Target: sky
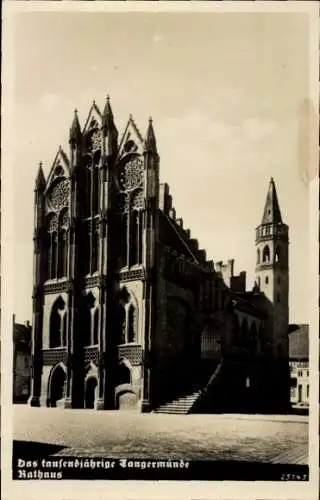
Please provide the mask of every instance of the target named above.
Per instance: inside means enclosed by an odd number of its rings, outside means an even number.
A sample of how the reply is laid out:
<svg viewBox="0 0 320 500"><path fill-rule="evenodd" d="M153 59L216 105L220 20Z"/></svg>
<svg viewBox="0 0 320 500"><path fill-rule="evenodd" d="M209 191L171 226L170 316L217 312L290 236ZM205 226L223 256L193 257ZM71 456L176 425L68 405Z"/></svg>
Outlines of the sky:
<svg viewBox="0 0 320 500"><path fill-rule="evenodd" d="M13 164L14 206L14 282L20 284L15 291L15 311L17 321L32 320L33 213L34 181L40 160L47 176L60 144L68 154L68 134L75 107L83 125L94 98L101 110L109 93L120 136L131 113L142 134L146 131L149 116L152 115L160 157L160 181L169 183L177 214L207 253L207 257L216 261L235 258L235 273L246 269L248 288L253 286L255 262L255 229L261 221L270 177L274 178L284 222L289 225L290 251L290 322L308 322L308 286L305 270L309 252L308 215L308 189L303 173L303 160L301 156L302 110L308 98L308 23L304 14L222 13L119 13L33 12L19 14L14 25L14 104L11 116L14 136Z"/></svg>

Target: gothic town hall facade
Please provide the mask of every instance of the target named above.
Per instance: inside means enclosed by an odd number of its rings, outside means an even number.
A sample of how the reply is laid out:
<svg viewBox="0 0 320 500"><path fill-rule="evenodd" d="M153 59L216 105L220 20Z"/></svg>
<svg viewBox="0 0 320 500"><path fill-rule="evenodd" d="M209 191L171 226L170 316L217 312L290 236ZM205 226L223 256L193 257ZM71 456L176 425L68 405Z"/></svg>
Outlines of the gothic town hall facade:
<svg viewBox="0 0 320 500"><path fill-rule="evenodd" d="M252 290L246 292L246 272L234 275L234 261L213 263L175 212L168 185L159 183L160 162L153 125L151 119L143 137L131 116L120 138L108 97L102 112L94 102L82 130L76 112L70 129L68 154L59 148L47 180L40 164L35 187L34 243L34 273L32 337L32 383L29 405L69 408L124 409L177 413L251 411L256 412L287 411L289 402L288 334L288 226L283 223L274 181L270 181L262 220L256 231L256 283Z"/></svg>

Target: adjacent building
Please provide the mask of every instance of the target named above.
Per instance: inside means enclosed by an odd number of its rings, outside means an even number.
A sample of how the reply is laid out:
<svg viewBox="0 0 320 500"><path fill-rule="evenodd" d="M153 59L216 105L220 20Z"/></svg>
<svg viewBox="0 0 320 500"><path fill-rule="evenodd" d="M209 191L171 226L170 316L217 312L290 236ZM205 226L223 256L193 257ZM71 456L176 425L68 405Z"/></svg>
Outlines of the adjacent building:
<svg viewBox="0 0 320 500"><path fill-rule="evenodd" d="M31 327L29 323L21 324L15 322L15 317L13 317L13 403L26 403L30 395L31 373Z"/></svg>
<svg viewBox="0 0 320 500"><path fill-rule="evenodd" d="M309 404L309 393L310 389L309 376L309 338L308 325L304 324L299 325L289 325L289 355L291 395L291 404L293 408L308 408Z"/></svg>
<svg viewBox="0 0 320 500"><path fill-rule="evenodd" d="M176 213L169 185L159 183L160 158L151 118L143 137L131 115L120 138L108 97L103 112L93 103L84 126L80 126L76 111L70 129L68 154L59 147L47 180L40 164L35 186L34 241L34 267L31 405L71 408L121 409L134 408L143 411L287 411L289 407L288 317L289 274L288 263L288 227L282 220L274 179L270 181L261 222L256 231L256 283L252 291L246 291L246 273L234 274L234 260L225 263L208 260L198 241Z"/></svg>

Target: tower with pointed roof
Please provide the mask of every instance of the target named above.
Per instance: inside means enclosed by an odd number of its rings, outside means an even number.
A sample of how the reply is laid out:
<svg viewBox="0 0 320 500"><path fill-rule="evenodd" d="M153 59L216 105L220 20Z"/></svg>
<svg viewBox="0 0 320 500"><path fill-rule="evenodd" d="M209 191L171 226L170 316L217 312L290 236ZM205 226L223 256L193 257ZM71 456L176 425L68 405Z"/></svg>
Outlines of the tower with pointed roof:
<svg viewBox="0 0 320 500"><path fill-rule="evenodd" d="M281 375L277 372L276 365L282 373L283 390L288 391L286 376L288 356L288 334L289 312L289 227L283 222L274 179L271 178L269 185L261 223L256 230L256 282L265 300L265 308L268 313L265 341L265 349L270 359L277 363L274 367L275 384L281 392Z"/></svg>

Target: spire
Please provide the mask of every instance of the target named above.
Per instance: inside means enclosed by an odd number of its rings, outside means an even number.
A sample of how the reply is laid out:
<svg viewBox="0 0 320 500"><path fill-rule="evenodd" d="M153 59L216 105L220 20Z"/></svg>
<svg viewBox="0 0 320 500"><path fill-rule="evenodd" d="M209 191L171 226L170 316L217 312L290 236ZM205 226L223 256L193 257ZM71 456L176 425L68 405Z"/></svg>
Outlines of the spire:
<svg viewBox="0 0 320 500"><path fill-rule="evenodd" d="M157 152L157 149L155 135L153 125L153 121L151 117L149 119L149 123L146 136L145 143L145 149L146 151Z"/></svg>
<svg viewBox="0 0 320 500"><path fill-rule="evenodd" d="M46 183L44 174L43 169L42 162L40 162L39 165L38 171L35 183L35 190L39 191L43 191L45 187Z"/></svg>
<svg viewBox="0 0 320 500"><path fill-rule="evenodd" d="M69 142L73 141L73 142L77 143L80 141L81 137L81 130L78 118L78 113L76 109L75 108L74 115L74 116L72 124L70 130Z"/></svg>
<svg viewBox="0 0 320 500"><path fill-rule="evenodd" d="M282 219L279 205L276 190L275 184L273 178L271 178L267 195L263 216L262 220L262 224L275 223L273 224L282 223Z"/></svg>

